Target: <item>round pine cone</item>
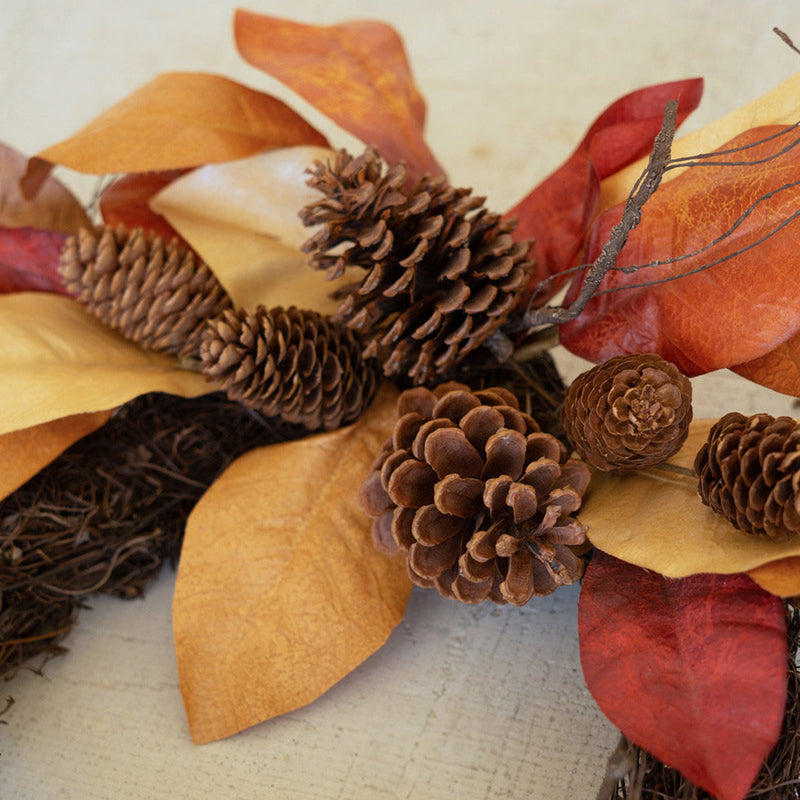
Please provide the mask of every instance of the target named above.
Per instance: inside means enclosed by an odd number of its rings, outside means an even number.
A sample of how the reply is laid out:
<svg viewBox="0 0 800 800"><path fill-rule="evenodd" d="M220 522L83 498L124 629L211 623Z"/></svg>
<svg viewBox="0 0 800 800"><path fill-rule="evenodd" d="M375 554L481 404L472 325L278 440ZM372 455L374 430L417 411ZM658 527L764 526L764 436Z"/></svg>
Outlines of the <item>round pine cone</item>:
<svg viewBox="0 0 800 800"><path fill-rule="evenodd" d="M260 305L254 314L245 310L225 312L206 325L200 350L203 372L220 382L229 397L269 416L279 416L288 422L303 425L311 430L336 428L355 420L372 399L378 384L379 367L375 359L363 359L357 335L342 325L332 322L315 311L276 307L269 310Z"/></svg>
<svg viewBox="0 0 800 800"><path fill-rule="evenodd" d="M169 242L158 236L147 237L139 228L129 232L122 226L115 228L106 225L97 232L82 229L79 234L68 238L61 254L59 269L67 290L99 319L131 340L149 348L184 357L197 357L203 327L207 319L233 306L230 297L206 264L198 259L193 252L175 239Z"/></svg>
<svg viewBox="0 0 800 800"><path fill-rule="evenodd" d="M569 441L584 460L601 470L608 471L632 470L661 463L677 452L687 437L689 424L692 418L690 380L671 363L654 354L634 354L614 357L578 376L568 388L562 410L562 422Z"/></svg>
<svg viewBox="0 0 800 800"><path fill-rule="evenodd" d="M765 535L774 540L785 540L800 532L800 425L788 416L773 417L765 412L748 417L731 411L712 426L707 440L697 454L694 467L699 479L698 491L702 501L716 512L724 516L736 527L749 533Z"/></svg>
<svg viewBox="0 0 800 800"><path fill-rule="evenodd" d="M349 292L337 310L337 317L366 338L366 356L379 356L386 376L407 375L417 384L431 382L488 339L505 322L526 285L531 262L526 259L531 241L515 242L510 235L517 223L483 209L484 198L471 196L471 190L453 188L442 178L424 177L407 190L407 174L402 162L394 165L383 175L383 164L375 148L370 148L356 158L340 150L332 164L317 163L308 184L325 195L300 212L305 225L322 225L303 247L315 268L328 270L329 278L340 277L347 267L359 267L367 273L362 281Z"/></svg>
<svg viewBox="0 0 800 800"><path fill-rule="evenodd" d="M392 437L386 442L360 492L361 507L374 518L372 533L377 548L389 554L405 552L411 580L423 587L435 586L443 596L475 604L487 598L497 603L525 604L534 596L550 594L557 586L576 582L584 571L582 562L569 547L585 542L585 528L571 516L579 507L589 480L588 466L576 460L567 460L566 448L550 434L541 432L535 420L519 410L516 398L502 387L471 392L466 386L450 382L432 391L420 387L405 391L398 401L398 419Z"/></svg>

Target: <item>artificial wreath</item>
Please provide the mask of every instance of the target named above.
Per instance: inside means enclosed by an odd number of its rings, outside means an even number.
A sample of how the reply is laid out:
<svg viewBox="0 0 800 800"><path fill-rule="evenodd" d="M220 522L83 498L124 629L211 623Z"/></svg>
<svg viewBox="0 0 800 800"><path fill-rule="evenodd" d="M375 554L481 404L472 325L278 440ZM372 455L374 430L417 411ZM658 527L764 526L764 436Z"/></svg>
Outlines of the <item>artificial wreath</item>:
<svg viewBox="0 0 800 800"><path fill-rule="evenodd" d="M729 413L719 420L693 420L691 377L722 367L789 395L800 395L800 308L794 274L800 194L798 77L684 140L674 141L675 129L700 101L702 81L686 80L639 89L607 107L568 160L514 208L497 214L471 189L453 187L423 139L424 106L395 30L377 21L316 27L239 10L234 32L241 56L284 83L366 144L360 153L337 149L284 102L216 75L162 74L69 138L30 158L2 147L0 325L7 367L1 404L0 671L7 677L32 657L57 653L87 594L99 591L134 597L166 560L179 561L173 617L181 690L194 742L216 740L312 701L381 646L401 618L413 583L457 602L523 605L578 580L581 663L590 692L624 736L600 788L600 798L800 797L796 598L800 593L800 426L791 418ZM105 176L92 217L51 174L53 164ZM547 352L554 335L573 353L598 363L565 388ZM239 608L249 609L246 633L236 621ZM234 702L215 703L219 685Z"/></svg>

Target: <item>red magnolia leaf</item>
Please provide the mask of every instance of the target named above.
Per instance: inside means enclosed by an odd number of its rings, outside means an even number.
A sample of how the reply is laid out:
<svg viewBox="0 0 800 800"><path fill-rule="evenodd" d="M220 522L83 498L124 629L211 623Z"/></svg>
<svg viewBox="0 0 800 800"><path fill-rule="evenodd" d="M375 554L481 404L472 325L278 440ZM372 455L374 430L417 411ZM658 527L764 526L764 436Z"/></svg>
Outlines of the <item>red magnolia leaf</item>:
<svg viewBox="0 0 800 800"><path fill-rule="evenodd" d="M747 575L699 575L672 580L596 551L584 577L579 605L579 629L582 668L588 687L603 712L631 740L721 800L742 800L780 733L786 698L788 651L782 601L758 588Z"/></svg>
<svg viewBox="0 0 800 800"><path fill-rule="evenodd" d="M24 227L20 228L0 228L0 294L22 291L45 291L66 294L58 270L60 252L67 235L59 231Z"/></svg>
<svg viewBox="0 0 800 800"><path fill-rule="evenodd" d="M65 186L52 177L43 177L34 195L29 197L22 191L20 183L28 168L28 158L12 148L0 143L0 225L7 227L30 227L57 230L68 233L74 233L81 227L90 224L82 205Z"/></svg>
<svg viewBox="0 0 800 800"><path fill-rule="evenodd" d="M52 146L39 154L39 158L87 173L142 172L183 168L241 158L273 148L301 144L327 145L326 139L282 101L220 76L203 73L172 72L160 75L103 113L70 138Z"/></svg>
<svg viewBox="0 0 800 800"><path fill-rule="evenodd" d="M585 235L597 209L600 193L600 181L628 164L649 153L662 124L665 105L671 99L678 99L678 125L699 105L703 86L703 79L691 79L646 87L620 98L601 113L568 160L513 208L508 214L519 218L516 234L519 238L536 238L533 253L537 262L530 288L541 281L572 266L583 244ZM537 302L544 302L557 288L555 281L550 291L537 295Z"/></svg>
<svg viewBox="0 0 800 800"><path fill-rule="evenodd" d="M417 177L425 173L439 175L444 173L424 140L425 103L413 79L401 39L395 30L386 24L372 21L353 21L330 26L313 25L237 10L234 21L235 40L240 53L245 60L282 82L343 128L367 143L376 145L387 162L405 160L411 176Z"/></svg>
<svg viewBox="0 0 800 800"><path fill-rule="evenodd" d="M597 362L621 353L655 352L678 365L689 376L748 362L770 353L800 330L800 294L796 291L795 260L800 244L800 223L792 219L800 203L800 151L798 134L775 125L749 130L736 137L701 166L693 167L661 186L646 205L640 225L632 231L616 265L578 319L561 326L561 342L575 354ZM584 258L587 264L597 257L613 225L621 219L622 209L620 205L602 214L590 234ZM625 272L631 266L665 261L694 253L678 261ZM566 297L568 302L578 289L575 284ZM750 145L745 151L724 152Z"/></svg>
<svg viewBox="0 0 800 800"><path fill-rule="evenodd" d="M130 229L140 227L169 240L180 235L162 215L155 213L149 206L149 200L162 189L187 172L189 170L178 169L153 172L123 174L102 192L99 199L99 209L104 221L108 224L114 226L121 224Z"/></svg>

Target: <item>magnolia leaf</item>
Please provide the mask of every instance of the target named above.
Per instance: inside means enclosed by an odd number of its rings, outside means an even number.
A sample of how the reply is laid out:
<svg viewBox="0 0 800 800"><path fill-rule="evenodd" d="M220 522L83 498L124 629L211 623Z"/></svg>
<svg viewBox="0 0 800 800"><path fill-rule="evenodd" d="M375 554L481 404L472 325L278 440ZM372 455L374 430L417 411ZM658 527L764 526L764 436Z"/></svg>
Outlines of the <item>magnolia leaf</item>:
<svg viewBox="0 0 800 800"><path fill-rule="evenodd" d="M58 271L58 267L61 250L67 237L62 231L26 227L22 228L0 228L0 294L30 290L52 292L65 294L66 290Z"/></svg>
<svg viewBox="0 0 800 800"><path fill-rule="evenodd" d="M570 352L598 362L621 353L656 352L690 375L741 364L769 353L800 330L800 298L793 269L786 269L800 248L800 221L795 220L800 200L800 132L774 126L749 130L732 140L712 157L661 187L647 203L641 222L631 233L615 265L578 318L560 327L561 342ZM617 206L601 215L590 233L585 254L586 263L594 261L607 241L612 227L621 219L622 209ZM579 289L577 282L566 296L567 304Z"/></svg>
<svg viewBox="0 0 800 800"><path fill-rule="evenodd" d="M766 563L791 556L800 556L800 536L777 542L741 531L701 502L698 494L696 477L670 470L669 465L692 471L695 455L707 438L714 420L694 420L690 425L688 437L680 451L664 465L624 474L593 472L592 480L579 515L581 522L589 526L588 537L596 547L620 559L673 578L702 573L733 573L744 572Z"/></svg>
<svg viewBox="0 0 800 800"><path fill-rule="evenodd" d="M800 556L793 556L764 564L748 571L749 576L762 588L771 593L784 598L800 596Z"/></svg>
<svg viewBox="0 0 800 800"><path fill-rule="evenodd" d="M69 447L83 437L101 427L111 416L112 410L78 414L44 423L33 427L14 431L0 435L0 462L3 466L0 476L0 500L4 499L51 462Z"/></svg>
<svg viewBox="0 0 800 800"><path fill-rule="evenodd" d="M759 589L746 575L700 575L673 581L595 551L583 580L579 604L579 627L581 662L587 686L605 715L632 741L721 800L743 800L762 765L779 736L785 710L788 653L783 602Z"/></svg>
<svg viewBox="0 0 800 800"><path fill-rule="evenodd" d="M756 127L774 125L788 126L797 123L800 118L800 71L762 96L695 131L675 140L671 149L673 159L691 157L697 154L714 151L744 131ZM610 173L602 182L599 210L603 211L624 202L636 182L648 164L645 157L614 173ZM672 180L684 172L686 168L668 170L662 178L662 184Z"/></svg>
<svg viewBox="0 0 800 800"><path fill-rule="evenodd" d="M4 389L0 399L0 434L31 427L53 420L79 413L102 411L116 407L144 393L159 391L189 397L211 392L214 388L203 375L180 367L175 359L143 349L127 340L94 318L80 305L69 298L56 294L24 292L0 296L0 373Z"/></svg>
<svg viewBox="0 0 800 800"><path fill-rule="evenodd" d="M345 428L255 450L235 461L202 497L188 519L173 603L173 622L181 689L193 742L202 743L222 738L313 701L379 648L402 618L411 589L403 558L388 558L373 549L369 520L358 507L357 496L362 481L393 424L397 392L385 385L373 405L357 423Z"/></svg>
<svg viewBox="0 0 800 800"><path fill-rule="evenodd" d="M729 369L749 380L779 392L795 396L800 395L800 331L766 354L746 363L736 365Z"/></svg>
<svg viewBox="0 0 800 800"><path fill-rule="evenodd" d="M325 138L280 100L220 76L203 73L173 72L160 75L99 116L71 137L39 153L40 158L78 171L98 174L177 169L240 158L273 148L302 144L328 145Z"/></svg>
<svg viewBox="0 0 800 800"><path fill-rule="evenodd" d="M186 173L186 170L175 170L126 174L113 181L99 196L98 207L104 221L107 225L114 226L122 225L129 230L139 228L162 237L168 241L179 235L164 217L151 209L149 203L155 195L175 180Z"/></svg>
<svg viewBox="0 0 800 800"><path fill-rule="evenodd" d="M237 9L234 20L234 31L237 48L245 60L282 82L343 128L365 142L377 146L383 158L390 163L404 159L412 179L427 173L436 176L444 173L424 140L425 104L411 73L401 38L390 25L373 21L352 21L330 26L305 24Z"/></svg>
<svg viewBox="0 0 800 800"><path fill-rule="evenodd" d="M324 272L311 269L299 246L312 235L299 219L299 210L317 194L306 185L306 170L318 159L324 160L333 153L327 149L306 146L273 150L247 159L199 168L170 184L150 201L151 208L164 216L212 269L238 305L253 308L258 305L310 308L322 313L332 313L339 303L331 298L332 292L355 281L352 268L336 281L328 281Z"/></svg>
<svg viewBox="0 0 800 800"><path fill-rule="evenodd" d="M692 79L646 87L621 97L601 113L567 161L507 213L519 219L515 237L535 239L532 254L535 258L535 266L530 284L532 288L541 281L572 266L583 244L586 232L596 212L600 191L600 182L643 154L649 153L662 124L665 106L670 99L678 99L678 125L699 105L703 86L703 79ZM537 292L536 303L546 301L559 286L554 281L548 291Z"/></svg>
<svg viewBox="0 0 800 800"><path fill-rule="evenodd" d="M68 189L51 176L43 180L36 195L30 199L21 192L20 182L25 174L28 164L28 158L10 147L0 143L0 226L11 228L28 227L58 231L69 234L77 232L81 227L90 227L90 222L81 204Z"/></svg>

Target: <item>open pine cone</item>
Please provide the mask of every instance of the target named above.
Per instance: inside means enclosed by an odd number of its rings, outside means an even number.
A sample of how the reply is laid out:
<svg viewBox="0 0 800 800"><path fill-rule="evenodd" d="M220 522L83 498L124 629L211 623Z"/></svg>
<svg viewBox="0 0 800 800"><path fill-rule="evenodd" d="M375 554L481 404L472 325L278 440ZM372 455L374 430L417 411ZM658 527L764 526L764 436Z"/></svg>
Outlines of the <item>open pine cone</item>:
<svg viewBox="0 0 800 800"><path fill-rule="evenodd" d="M232 307L231 299L208 266L176 239L169 242L158 236L148 236L139 228L129 231L123 226L106 226L97 231L81 230L77 236L69 237L62 250L59 268L67 290L99 319L131 340L151 349L185 357L197 357L203 328L207 319Z"/></svg>
<svg viewBox="0 0 800 800"><path fill-rule="evenodd" d="M372 399L379 380L379 364L373 359L364 359L361 354L362 346L354 332L314 311L278 307L270 309L261 306L253 313L242 309L237 312L228 310L209 322L204 329L200 355L204 372L219 382L230 398L270 416L278 416L290 423L303 425L310 430L333 429L355 420Z"/></svg>
<svg viewBox="0 0 800 800"><path fill-rule="evenodd" d="M765 413L747 417L735 411L725 415L712 426L708 438L696 456L694 467L699 477L698 490L702 501L741 530L781 541L800 533L800 425L788 416L774 417Z"/></svg>
<svg viewBox="0 0 800 800"><path fill-rule="evenodd" d="M431 382L487 340L508 318L528 280L530 241L515 242L510 235L517 223L483 209L484 198L471 196L471 190L453 188L442 178L423 177L410 189L405 188L407 177L403 163L395 164L383 175L383 164L375 148L369 148L356 158L341 150L330 164L317 163L308 184L325 195L300 213L305 224L322 226L302 248L311 255L311 266L327 270L330 278L340 277L348 267L358 267L367 272L363 280L348 293L337 311L337 318L361 333L367 343L365 355L380 357L386 376L407 375L417 384Z"/></svg>
<svg viewBox="0 0 800 800"><path fill-rule="evenodd" d="M432 391L422 387L404 391L398 402L398 419L391 439L386 442L359 494L362 507L374 520L372 531L376 547L387 554L406 553L410 578L421 587L435 587L444 596L471 603L489 599L499 604L523 605L533 597L549 594L558 586L578 581L584 564L569 548L585 542L585 528L571 516L580 506L589 481L589 468L578 460L567 460L566 448L550 434L544 433L530 416L520 411L515 397L505 389L493 388L472 392L464 385L448 383Z"/></svg>
<svg viewBox="0 0 800 800"><path fill-rule="evenodd" d="M654 354L633 354L613 357L578 376L568 388L562 410L562 422L569 441L582 458L600 470L609 471L632 470L661 463L677 452L685 441L692 416L691 400L692 392L690 380L671 363Z"/></svg>

